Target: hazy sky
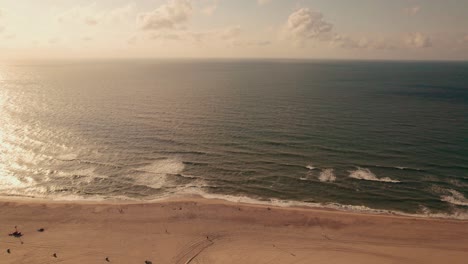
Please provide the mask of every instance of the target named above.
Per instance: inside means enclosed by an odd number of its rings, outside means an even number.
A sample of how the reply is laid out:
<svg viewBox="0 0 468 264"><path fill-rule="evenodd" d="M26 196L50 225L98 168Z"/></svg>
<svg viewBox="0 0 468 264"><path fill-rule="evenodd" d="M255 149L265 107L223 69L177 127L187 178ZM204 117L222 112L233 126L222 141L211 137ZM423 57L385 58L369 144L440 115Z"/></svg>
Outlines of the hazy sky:
<svg viewBox="0 0 468 264"><path fill-rule="evenodd" d="M255 57L373 59L468 59L468 0L263 0L67 0L0 0L0 58L7 59L50 58L193 57Z"/></svg>

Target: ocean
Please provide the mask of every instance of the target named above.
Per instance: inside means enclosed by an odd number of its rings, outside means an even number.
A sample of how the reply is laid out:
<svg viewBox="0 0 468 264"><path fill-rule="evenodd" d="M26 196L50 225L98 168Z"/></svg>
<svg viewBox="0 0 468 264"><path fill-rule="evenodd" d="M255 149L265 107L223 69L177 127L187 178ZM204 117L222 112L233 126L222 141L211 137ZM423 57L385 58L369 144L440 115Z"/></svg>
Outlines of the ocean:
<svg viewBox="0 0 468 264"><path fill-rule="evenodd" d="M5 63L0 65L0 196L23 197L60 200L114 200L149 201L179 195L197 195L245 202L334 208L347 210L468 219L468 62L323 61L303 60L102 60L98 61L46 61Z"/></svg>

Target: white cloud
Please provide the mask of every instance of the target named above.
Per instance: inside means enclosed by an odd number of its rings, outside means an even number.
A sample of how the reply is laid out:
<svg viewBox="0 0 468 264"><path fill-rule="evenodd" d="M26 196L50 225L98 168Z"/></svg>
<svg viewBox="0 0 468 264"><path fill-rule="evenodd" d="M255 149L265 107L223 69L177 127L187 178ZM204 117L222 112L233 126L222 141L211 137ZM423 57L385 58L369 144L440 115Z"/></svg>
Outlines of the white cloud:
<svg viewBox="0 0 468 264"><path fill-rule="evenodd" d="M326 44L332 47L347 49L387 50L394 50L399 49L398 45L399 39L394 40L390 39L361 36L351 36L349 35L336 33L333 29L334 25L324 19L324 15L320 12L311 10L307 8L301 8L290 15L286 24L283 28L283 34L286 38L292 40L297 46L302 46L310 40L314 40L321 43Z"/></svg>
<svg viewBox="0 0 468 264"><path fill-rule="evenodd" d="M188 21L192 13L192 6L190 0L170 0L169 2L161 6L150 12L140 13L137 17L137 22L140 28L144 30L173 29L182 24Z"/></svg>
<svg viewBox="0 0 468 264"><path fill-rule="evenodd" d="M214 14L218 7L218 0L214 0L209 4L203 7L202 7L200 12L206 15L211 16L213 14Z"/></svg>
<svg viewBox="0 0 468 264"><path fill-rule="evenodd" d="M410 33L405 36L404 41L407 46L414 48L427 48L432 47L432 41L430 37L423 34L419 32L414 32L416 33Z"/></svg>
<svg viewBox="0 0 468 264"><path fill-rule="evenodd" d="M307 40L320 38L331 32L333 28L332 24L324 20L324 16L321 12L313 11L308 8L301 8L290 15L286 24L285 28L287 36L293 39L296 44L304 44Z"/></svg>
<svg viewBox="0 0 468 264"><path fill-rule="evenodd" d="M418 6L415 6L404 8L404 13L410 16L413 16L417 14L421 11L421 6L417 5Z"/></svg>
<svg viewBox="0 0 468 264"><path fill-rule="evenodd" d="M392 43L392 41L385 39L378 39L376 40L365 37L355 38L349 36L336 34L331 40L330 42L332 46L336 46L341 48L350 49L364 49L387 50L394 50L398 47Z"/></svg>

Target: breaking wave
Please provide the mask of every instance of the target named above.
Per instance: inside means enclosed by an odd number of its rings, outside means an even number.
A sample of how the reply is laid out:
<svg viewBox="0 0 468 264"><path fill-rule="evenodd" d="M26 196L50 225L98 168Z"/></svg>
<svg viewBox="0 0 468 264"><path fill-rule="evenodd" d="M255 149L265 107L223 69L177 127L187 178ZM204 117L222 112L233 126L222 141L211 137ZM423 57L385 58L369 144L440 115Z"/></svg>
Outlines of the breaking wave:
<svg viewBox="0 0 468 264"><path fill-rule="evenodd" d="M183 162L178 159L172 158L168 159L158 160L148 165L143 166L136 169L136 171L140 173L134 177L134 181L138 184L145 185L152 188L160 188L164 186L167 181L167 175L178 175L182 173L185 166Z"/></svg>
<svg viewBox="0 0 468 264"><path fill-rule="evenodd" d="M336 176L334 174L334 170L332 169L325 169L323 170L322 170L319 176L319 180L322 182L334 182L336 180Z"/></svg>
<svg viewBox="0 0 468 264"><path fill-rule="evenodd" d="M350 172L349 177L352 178L360 180L373 181L381 182L394 183L400 183L400 181L389 178L390 177L379 178L373 173L368 169L362 168L358 168L357 170L351 171Z"/></svg>
<svg viewBox="0 0 468 264"><path fill-rule="evenodd" d="M468 220L468 213L465 211L455 211L451 213L436 213L432 212L428 209L421 213L407 213L393 210L377 209L372 208L362 205L351 205L329 202L331 203L319 203L298 201L275 199L258 199L246 196L227 195L210 193L206 192L201 188L185 188L177 193L175 194L182 197L185 195L197 195L207 199L217 199L231 202L240 203L271 206L284 207L294 207L326 209L332 209L340 211L362 213L370 214L393 215L413 217L424 218L436 218L447 219ZM163 200L168 197L165 197L154 200L159 201Z"/></svg>
<svg viewBox="0 0 468 264"><path fill-rule="evenodd" d="M451 195L446 195L441 197L441 199L442 201L456 205L464 206L468 206L468 199L464 197L465 196L461 193L457 191L451 189L447 191L451 193Z"/></svg>

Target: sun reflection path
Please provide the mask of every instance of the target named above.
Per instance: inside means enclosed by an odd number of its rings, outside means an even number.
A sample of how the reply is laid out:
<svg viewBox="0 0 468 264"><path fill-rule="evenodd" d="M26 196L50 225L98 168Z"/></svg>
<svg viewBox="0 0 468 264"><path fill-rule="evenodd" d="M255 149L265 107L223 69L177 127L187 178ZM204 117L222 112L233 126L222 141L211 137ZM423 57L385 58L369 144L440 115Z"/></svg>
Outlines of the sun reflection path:
<svg viewBox="0 0 468 264"><path fill-rule="evenodd" d="M2 84L2 77L0 72L0 190L10 190L14 188L22 187L23 185L22 181L16 177L11 174L8 168L8 163L12 153L13 152L12 145L7 142L7 138L11 131L9 131L11 119L9 115L6 110L6 103L8 99L8 95Z"/></svg>

